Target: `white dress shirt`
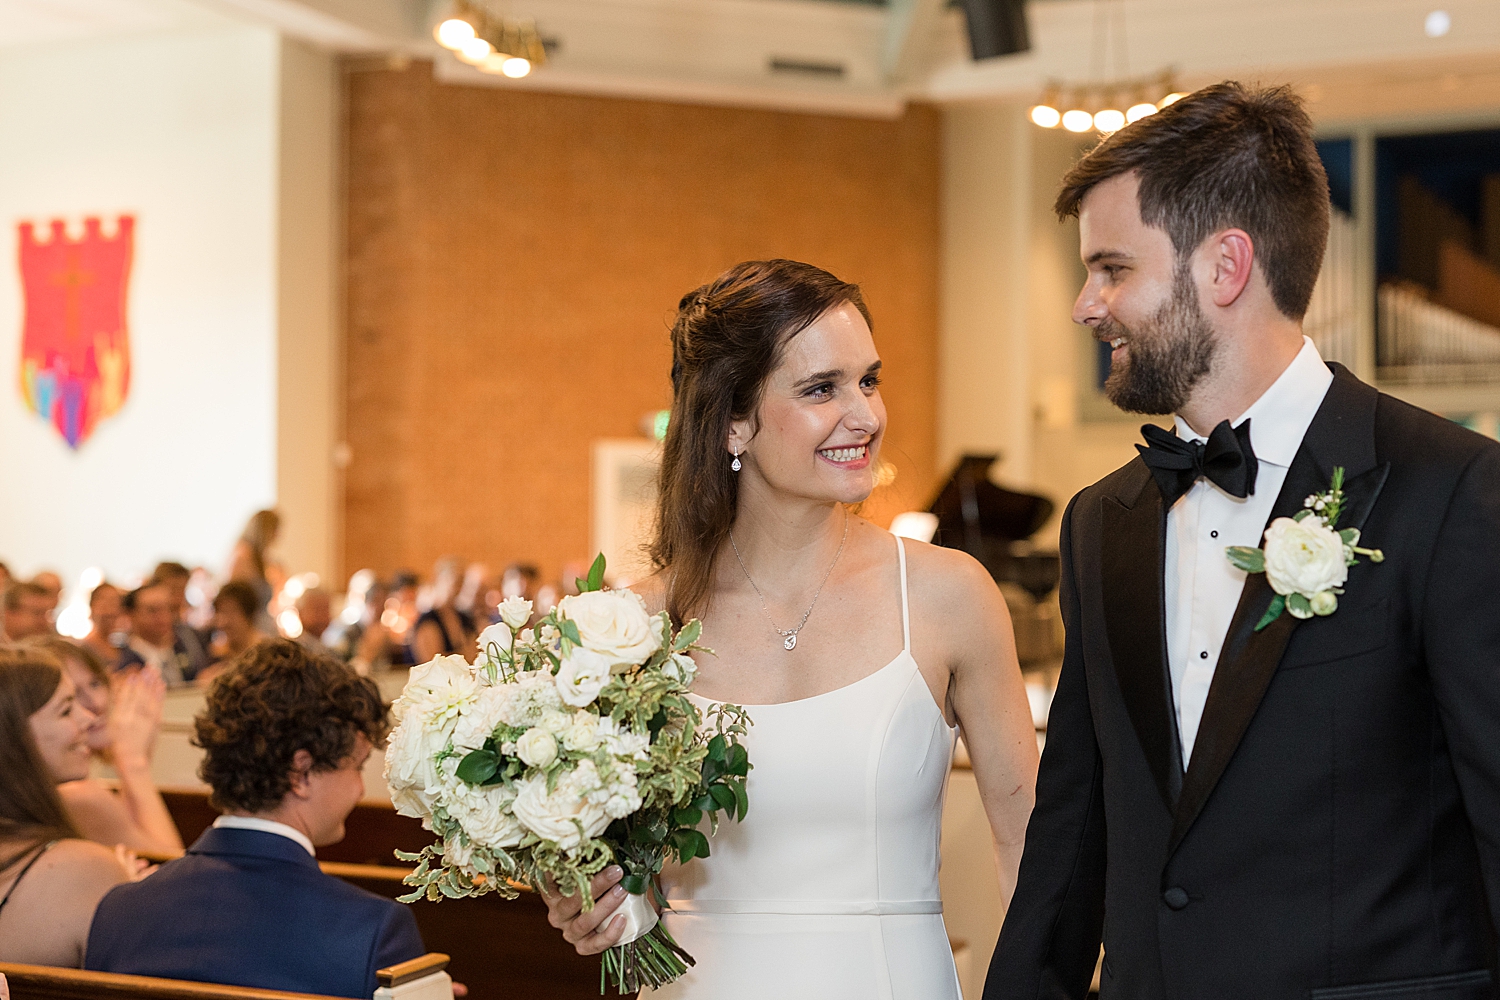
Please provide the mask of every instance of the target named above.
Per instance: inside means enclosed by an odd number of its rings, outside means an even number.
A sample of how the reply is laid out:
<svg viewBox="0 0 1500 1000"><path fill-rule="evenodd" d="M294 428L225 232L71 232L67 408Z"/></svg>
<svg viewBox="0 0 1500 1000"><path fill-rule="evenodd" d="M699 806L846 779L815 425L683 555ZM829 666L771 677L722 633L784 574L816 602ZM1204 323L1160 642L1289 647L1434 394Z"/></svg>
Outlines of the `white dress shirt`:
<svg viewBox="0 0 1500 1000"><path fill-rule="evenodd" d="M221 815L213 823L214 828L247 829L279 835L297 842L311 855L315 857L315 849L310 839L302 832L288 825L258 817L227 815Z"/></svg>
<svg viewBox="0 0 1500 1000"><path fill-rule="evenodd" d="M1264 530L1291 463L1331 383L1332 376L1311 340L1304 337L1302 350L1266 392L1231 426L1251 420L1250 439L1259 467L1253 494L1241 499L1232 496L1205 478L1197 481L1168 512L1165 545L1164 590L1167 651L1184 768L1188 766L1220 652L1248 574L1230 565L1224 550L1229 546L1260 547ZM1176 417L1176 433L1185 440L1207 441L1180 417Z"/></svg>

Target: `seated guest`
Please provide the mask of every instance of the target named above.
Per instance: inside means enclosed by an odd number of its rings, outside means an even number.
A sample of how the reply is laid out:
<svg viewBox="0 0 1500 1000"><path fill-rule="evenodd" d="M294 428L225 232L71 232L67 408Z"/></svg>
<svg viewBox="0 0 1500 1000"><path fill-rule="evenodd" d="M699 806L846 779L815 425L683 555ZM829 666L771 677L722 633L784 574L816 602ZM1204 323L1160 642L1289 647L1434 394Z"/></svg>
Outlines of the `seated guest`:
<svg viewBox="0 0 1500 1000"><path fill-rule="evenodd" d="M189 607L186 596L192 573L186 566L176 562L161 562L154 569L151 578L152 582L161 584L167 589L174 616L173 630L177 645L184 650L188 658L190 673L195 676L211 662L204 638L185 620Z"/></svg>
<svg viewBox="0 0 1500 1000"><path fill-rule="evenodd" d="M212 787L210 801L224 813L178 860L168 862L147 879L112 891L100 904L85 954L88 969L348 997L370 998L376 988L375 970L425 953L411 909L320 872L314 847L339 842L346 818L364 794L361 767L387 730L387 711L373 682L329 657L311 655L290 639L272 639L256 645L209 686L204 712L195 720L195 741L205 752L199 775Z"/></svg>
<svg viewBox="0 0 1500 1000"><path fill-rule="evenodd" d="M94 716L76 700L73 683L56 660L41 649L0 645L0 961L72 967L81 966L90 925L98 902L110 889L130 878L129 858L121 852L79 838L57 792L57 784L85 777L89 764L87 730Z"/></svg>
<svg viewBox="0 0 1500 1000"><path fill-rule="evenodd" d="M471 616L459 610L456 603L461 579L457 560L444 559L437 564L432 587L432 607L417 618L411 639L411 655L414 663L425 663L440 654L468 654L477 635Z"/></svg>
<svg viewBox="0 0 1500 1000"><path fill-rule="evenodd" d="M169 686L176 687L192 682L201 671L195 668L188 650L180 642L174 628L176 618L169 589L162 583L150 581L125 596L122 608L130 616L131 630L116 666L121 671L145 667L155 667Z"/></svg>
<svg viewBox="0 0 1500 1000"><path fill-rule="evenodd" d="M231 580L223 585L213 599L214 614L213 625L216 634L210 650L215 663L200 676L200 682L209 682L251 647L267 637L255 626L258 603L257 594L251 586L243 581Z"/></svg>
<svg viewBox="0 0 1500 1000"><path fill-rule="evenodd" d="M352 666L362 675L389 668L392 659L389 633L382 619L387 593L373 570L363 569L352 575L341 615L324 636L324 641L336 657Z"/></svg>
<svg viewBox="0 0 1500 1000"><path fill-rule="evenodd" d="M88 746L95 760L114 768L118 787L91 776L61 784L58 789L73 824L85 838L111 847L119 843L134 851L153 854L174 854L182 852L183 842L151 774L151 761L161 716L166 685L153 667L130 672L113 685L105 664L88 648L58 636L38 636L22 644L45 651L55 657L73 683L78 703L94 716L87 733Z"/></svg>
<svg viewBox="0 0 1500 1000"><path fill-rule="evenodd" d="M296 640L312 653L329 653L329 648L325 646L322 638L332 625L332 607L331 596L327 590L321 587L314 587L306 590L296 599L295 606L302 630Z"/></svg>
<svg viewBox="0 0 1500 1000"><path fill-rule="evenodd" d="M36 635L50 634L54 630L48 613L53 606L51 597L47 589L33 581L12 582L4 594L3 619L5 637L14 642Z"/></svg>
<svg viewBox="0 0 1500 1000"><path fill-rule="evenodd" d="M54 571L44 570L34 575L32 582L38 585L47 593L48 599L47 617L49 624L49 630L55 631L55 623L63 589L63 582L61 576Z"/></svg>
<svg viewBox="0 0 1500 1000"><path fill-rule="evenodd" d="M90 592L89 601L91 628L89 633L81 642L107 665L111 667L118 662L120 651L115 642L115 636L124 621L122 595L118 588L107 582L101 582Z"/></svg>

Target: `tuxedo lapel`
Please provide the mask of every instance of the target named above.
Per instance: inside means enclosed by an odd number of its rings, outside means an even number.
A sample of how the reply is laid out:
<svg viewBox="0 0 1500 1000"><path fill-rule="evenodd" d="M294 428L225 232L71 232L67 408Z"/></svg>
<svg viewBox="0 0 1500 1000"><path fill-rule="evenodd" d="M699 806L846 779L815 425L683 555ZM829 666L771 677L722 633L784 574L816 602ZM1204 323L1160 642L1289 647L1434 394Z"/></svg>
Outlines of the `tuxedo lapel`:
<svg viewBox="0 0 1500 1000"><path fill-rule="evenodd" d="M1222 648L1175 811L1169 853L1175 850L1203 808L1242 739L1279 665L1299 621L1287 612L1259 632L1254 629L1275 596L1263 572L1248 576ZM1345 510L1337 528L1362 527L1385 481L1390 464L1377 464L1373 440L1376 391L1357 380L1340 365L1329 365L1336 376L1292 462L1267 524L1300 511L1308 495L1328 489L1335 466L1345 468Z"/></svg>
<svg viewBox="0 0 1500 1000"><path fill-rule="evenodd" d="M1165 638L1163 584L1165 513L1160 492L1142 464L1139 476L1118 495L1102 498L1102 577L1105 626L1111 657L1125 705L1166 807L1172 811L1182 783L1181 758L1170 693Z"/></svg>

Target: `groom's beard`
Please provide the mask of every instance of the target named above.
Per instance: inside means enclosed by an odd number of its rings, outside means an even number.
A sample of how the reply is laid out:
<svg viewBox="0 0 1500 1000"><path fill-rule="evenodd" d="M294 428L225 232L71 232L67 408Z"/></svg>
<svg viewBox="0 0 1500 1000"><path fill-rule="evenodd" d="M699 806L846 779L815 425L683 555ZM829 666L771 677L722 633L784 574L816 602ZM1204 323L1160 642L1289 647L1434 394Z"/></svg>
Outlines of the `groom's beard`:
<svg viewBox="0 0 1500 1000"><path fill-rule="evenodd" d="M1176 413L1185 405L1193 388L1211 369L1217 345L1212 329L1198 302L1196 288L1185 270L1179 270L1174 279L1172 296L1153 317L1132 330L1107 317L1095 327L1095 337L1106 343L1122 335L1128 339L1126 363L1113 365L1103 389L1112 404L1128 412L1153 415Z"/></svg>

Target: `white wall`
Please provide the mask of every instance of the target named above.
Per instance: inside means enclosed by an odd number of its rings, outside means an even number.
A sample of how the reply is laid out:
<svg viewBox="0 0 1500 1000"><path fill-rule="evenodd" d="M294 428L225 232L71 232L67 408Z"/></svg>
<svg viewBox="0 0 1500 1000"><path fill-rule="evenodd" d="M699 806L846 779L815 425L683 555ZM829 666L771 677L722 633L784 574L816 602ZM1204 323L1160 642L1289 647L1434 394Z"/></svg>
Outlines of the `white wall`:
<svg viewBox="0 0 1500 1000"><path fill-rule="evenodd" d="M157 559L171 558L221 569L248 514L284 499L289 515L286 561L295 569L331 570L335 496L327 458L334 431L333 183L336 85L330 58L290 46L266 29L228 26L218 30L0 49L0 225L0 485L0 557L21 575L54 567L71 583L85 567L98 565L114 578L147 572ZM63 217L77 228L86 214L113 218L122 211L136 216L136 244L127 304L133 365L129 397L74 453L51 426L26 408L17 389L22 315L15 224ZM278 441L278 329L302 351L290 363L319 388L281 415L308 428L290 441ZM283 99L297 112L283 124ZM287 468L278 499L278 464Z"/></svg>

